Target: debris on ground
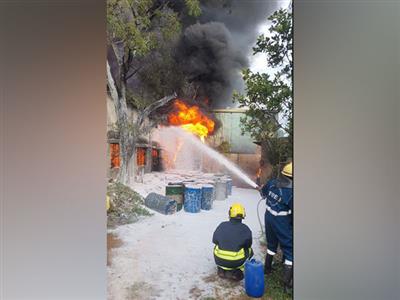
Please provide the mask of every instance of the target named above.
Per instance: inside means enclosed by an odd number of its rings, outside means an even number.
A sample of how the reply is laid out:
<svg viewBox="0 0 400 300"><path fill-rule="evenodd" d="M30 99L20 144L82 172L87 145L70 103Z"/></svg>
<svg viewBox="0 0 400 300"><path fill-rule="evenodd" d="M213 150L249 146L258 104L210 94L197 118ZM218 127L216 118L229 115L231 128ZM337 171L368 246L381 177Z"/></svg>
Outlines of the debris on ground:
<svg viewBox="0 0 400 300"><path fill-rule="evenodd" d="M108 227L114 227L120 225L128 224L136 222L140 216L148 216L152 215L144 206L144 199L138 193L134 191L129 187L117 182L113 182L108 184L107 189L107 194L110 198L110 208L107 213L107 223Z"/></svg>

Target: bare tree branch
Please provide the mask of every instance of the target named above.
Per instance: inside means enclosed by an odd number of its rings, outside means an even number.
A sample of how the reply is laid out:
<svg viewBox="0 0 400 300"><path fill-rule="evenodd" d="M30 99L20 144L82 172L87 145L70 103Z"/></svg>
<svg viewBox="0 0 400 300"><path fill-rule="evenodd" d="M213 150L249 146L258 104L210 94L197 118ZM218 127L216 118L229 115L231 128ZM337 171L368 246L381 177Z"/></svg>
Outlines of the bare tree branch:
<svg viewBox="0 0 400 300"><path fill-rule="evenodd" d="M125 79L128 80L130 78L143 68L143 65L134 70L131 74L127 75L126 75Z"/></svg>
<svg viewBox="0 0 400 300"><path fill-rule="evenodd" d="M153 103L145 108L139 116L137 120L137 125L139 129L142 126L145 119L146 118L154 111L170 102L170 101L175 99L177 98L177 94L175 92L173 95L167 96Z"/></svg>

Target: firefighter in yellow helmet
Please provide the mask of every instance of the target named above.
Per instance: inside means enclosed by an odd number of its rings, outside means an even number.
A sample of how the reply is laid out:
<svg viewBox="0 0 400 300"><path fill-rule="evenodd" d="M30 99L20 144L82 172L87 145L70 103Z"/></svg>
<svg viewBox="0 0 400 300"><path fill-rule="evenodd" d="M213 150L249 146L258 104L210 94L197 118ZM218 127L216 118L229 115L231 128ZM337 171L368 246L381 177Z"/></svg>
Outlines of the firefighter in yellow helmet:
<svg viewBox="0 0 400 300"><path fill-rule="evenodd" d="M248 226L242 223L242 220L246 217L245 208L239 203L234 203L229 210L229 221L222 222L216 229L213 235L213 243L215 244L214 251L214 257L218 272L218 275L223 278L227 278L237 280L239 281L243 279L243 274L244 264L246 260L253 256L252 243L252 233Z"/></svg>

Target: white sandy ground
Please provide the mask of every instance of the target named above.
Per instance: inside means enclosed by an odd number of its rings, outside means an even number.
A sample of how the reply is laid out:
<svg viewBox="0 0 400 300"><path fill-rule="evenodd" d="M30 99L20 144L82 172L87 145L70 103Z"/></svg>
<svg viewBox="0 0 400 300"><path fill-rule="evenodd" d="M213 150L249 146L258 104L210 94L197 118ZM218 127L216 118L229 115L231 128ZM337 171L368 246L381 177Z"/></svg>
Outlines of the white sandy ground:
<svg viewBox="0 0 400 300"><path fill-rule="evenodd" d="M228 219L228 209L233 202L240 202L245 206L247 215L244 223L248 225L253 233L253 247L255 254L255 258L260 259L262 255L260 248L259 241L261 231L257 216L257 204L260 197L258 191L253 189L240 189L234 187L232 195L226 201L215 201L212 210L195 214L187 213L182 210L176 214L167 216L154 212L153 216L141 219L138 223L121 226L111 231L124 243L121 247L112 249L112 262L108 269L108 299L119 300L124 299L203 299L209 297L220 299L228 299L243 292L243 283L232 283L219 279L216 275L216 269L213 258L212 234L219 223ZM151 175L146 182L138 187L139 192L143 195L154 190L149 183L156 184L155 190L161 192L164 187L160 174ZM260 215L262 222L265 209L264 200L260 205Z"/></svg>

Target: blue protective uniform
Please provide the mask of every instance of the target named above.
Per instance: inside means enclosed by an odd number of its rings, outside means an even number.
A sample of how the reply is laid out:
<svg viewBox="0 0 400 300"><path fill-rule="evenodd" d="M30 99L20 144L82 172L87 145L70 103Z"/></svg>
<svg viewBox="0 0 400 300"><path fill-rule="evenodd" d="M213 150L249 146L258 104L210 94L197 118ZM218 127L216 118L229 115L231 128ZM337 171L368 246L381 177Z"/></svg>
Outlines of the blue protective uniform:
<svg viewBox="0 0 400 300"><path fill-rule="evenodd" d="M286 177L281 179L271 179L262 187L261 192L262 197L266 199L265 226L268 254L272 255L276 254L278 245L279 244L284 256L285 263L292 264L293 260L293 216L292 212L293 206L293 195L292 180Z"/></svg>

